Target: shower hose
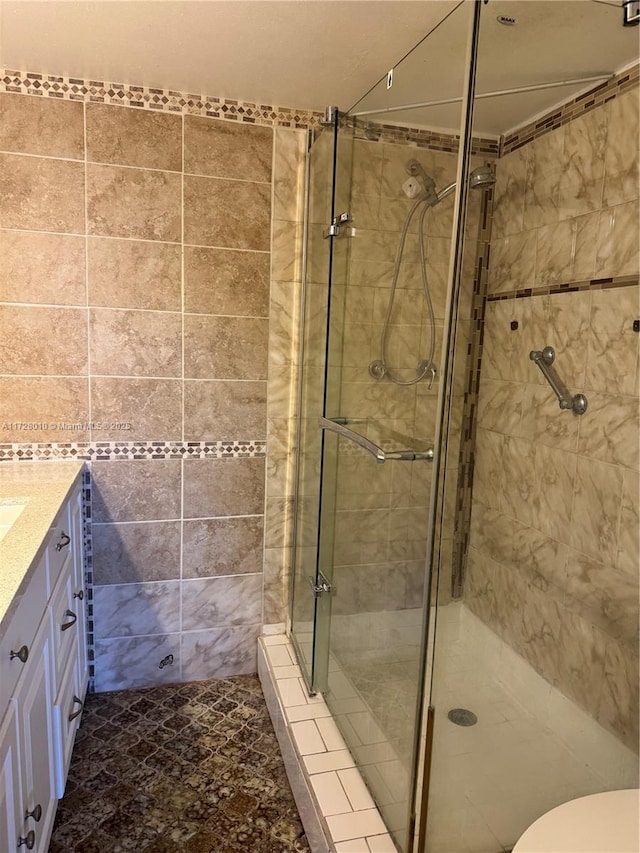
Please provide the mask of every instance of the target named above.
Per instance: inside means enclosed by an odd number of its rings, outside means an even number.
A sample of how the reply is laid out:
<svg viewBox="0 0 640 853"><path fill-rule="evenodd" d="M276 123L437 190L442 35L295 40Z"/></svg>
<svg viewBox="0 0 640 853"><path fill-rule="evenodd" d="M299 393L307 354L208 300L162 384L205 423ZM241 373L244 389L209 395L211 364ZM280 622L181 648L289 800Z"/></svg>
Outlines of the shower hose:
<svg viewBox="0 0 640 853"><path fill-rule="evenodd" d="M381 356L379 361L374 361L370 366L370 374L376 378L381 379L386 376L395 384L408 386L416 384L430 374L432 382L435 377L436 371L433 361L435 346L435 320L426 267L426 258L424 228L424 221L428 210L430 206L425 198L419 198L410 209L403 227L395 260L387 310L382 332L380 348ZM424 295L427 307L430 331L430 340L429 353L426 360L420 360L416 368L418 375L410 380L403 380L394 375L388 367L386 361L386 352L388 333L398 281L404 248L409 227L413 217L420 207L422 207L419 217L418 233L419 237L421 276Z"/></svg>

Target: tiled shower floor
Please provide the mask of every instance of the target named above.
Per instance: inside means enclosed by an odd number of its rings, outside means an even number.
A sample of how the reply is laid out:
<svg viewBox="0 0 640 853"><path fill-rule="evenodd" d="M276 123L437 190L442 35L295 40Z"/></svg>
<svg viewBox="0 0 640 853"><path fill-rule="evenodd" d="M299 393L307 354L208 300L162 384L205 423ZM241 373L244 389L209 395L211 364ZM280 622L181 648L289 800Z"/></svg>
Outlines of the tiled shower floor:
<svg viewBox="0 0 640 853"><path fill-rule="evenodd" d="M241 676L227 679L88 696L74 751L64 798L60 801L49 853L235 853L282 853L309 851L257 676Z"/></svg>

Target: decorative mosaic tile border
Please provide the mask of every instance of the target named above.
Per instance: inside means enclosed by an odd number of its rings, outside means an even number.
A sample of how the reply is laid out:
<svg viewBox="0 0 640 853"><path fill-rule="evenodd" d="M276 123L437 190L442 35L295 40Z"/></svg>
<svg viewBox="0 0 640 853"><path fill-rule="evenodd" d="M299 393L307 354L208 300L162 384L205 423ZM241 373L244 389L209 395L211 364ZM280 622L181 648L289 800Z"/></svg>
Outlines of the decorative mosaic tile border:
<svg viewBox="0 0 640 853"><path fill-rule="evenodd" d="M81 78L56 76L16 70L4 69L0 71L0 92L6 92L85 102L94 102L145 109L206 116L244 123L305 129L318 126L323 114L319 112L214 97L202 94L183 93L167 89L162 89L105 81L86 80Z"/></svg>
<svg viewBox="0 0 640 853"><path fill-rule="evenodd" d="M389 143L410 143L417 146L445 152L458 153L460 136L439 131L367 122L357 118L349 120L349 126L354 126L356 138L371 141L379 141ZM499 157L500 140L496 138L472 137L472 153L478 155L484 155L494 158Z"/></svg>
<svg viewBox="0 0 640 853"><path fill-rule="evenodd" d="M638 85L640 81L640 63L593 88L534 121L518 129L513 133L502 137L500 147L500 157L525 145L537 138L563 125L567 124L587 112L598 107Z"/></svg>
<svg viewBox="0 0 640 853"><path fill-rule="evenodd" d="M92 485L90 471L85 467L82 473L82 505L85 585L86 603L87 652L89 667L89 681L88 688L89 692L94 692L95 678L95 646L94 627L93 594L92 533L91 531L92 513Z"/></svg>
<svg viewBox="0 0 640 853"><path fill-rule="evenodd" d="M4 461L24 461L65 460L74 459L92 462L102 461L170 459L192 458L197 459L210 458L214 459L231 458L264 457L266 453L266 441L205 442L89 442L67 443L24 443L0 444L0 463Z"/></svg>
<svg viewBox="0 0 640 853"><path fill-rule="evenodd" d="M492 302L572 292L609 289L621 287L637 286L640 282L640 277L636 275L567 282L535 288L520 289L486 296L487 302Z"/></svg>

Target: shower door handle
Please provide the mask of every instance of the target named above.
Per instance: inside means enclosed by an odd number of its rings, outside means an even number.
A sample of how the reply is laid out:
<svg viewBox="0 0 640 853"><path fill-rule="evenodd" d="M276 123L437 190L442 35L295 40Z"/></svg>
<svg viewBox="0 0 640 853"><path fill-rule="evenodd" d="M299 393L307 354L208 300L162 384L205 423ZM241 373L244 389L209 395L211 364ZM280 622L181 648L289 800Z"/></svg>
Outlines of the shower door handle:
<svg viewBox="0 0 640 853"><path fill-rule="evenodd" d="M434 455L434 448L429 448L424 451L401 450L397 451L386 451L365 437L355 432L344 425L331 419L319 417L319 425L321 429L333 432L353 442L371 454L379 464L389 461L433 461ZM345 421L341 417L340 421Z"/></svg>

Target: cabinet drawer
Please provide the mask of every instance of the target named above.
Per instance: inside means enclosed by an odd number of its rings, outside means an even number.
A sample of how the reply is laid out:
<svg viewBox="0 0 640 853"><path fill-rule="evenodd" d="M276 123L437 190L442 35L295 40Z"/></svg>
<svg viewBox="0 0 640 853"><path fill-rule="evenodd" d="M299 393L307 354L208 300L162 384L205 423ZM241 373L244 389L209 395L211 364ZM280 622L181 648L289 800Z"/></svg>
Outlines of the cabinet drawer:
<svg viewBox="0 0 640 853"><path fill-rule="evenodd" d="M71 651L77 647L79 631L84 631L83 616L83 603L74 598L75 589L73 569L73 562L70 554L63 567L51 598L50 607L52 613L56 688L60 685Z"/></svg>
<svg viewBox="0 0 640 853"><path fill-rule="evenodd" d="M31 652L31 647L46 607L47 599L47 587L45 561L44 556L30 578L27 593L21 598L4 635L0 641L0 715L4 711L16 684L26 664L16 654L26 647L28 656Z"/></svg>
<svg viewBox="0 0 640 853"><path fill-rule="evenodd" d="M53 591L57 583L61 571L66 559L80 544L75 542L70 525L68 505L65 505L61 511L50 529L47 539L46 553L48 565L49 585L49 593Z"/></svg>
<svg viewBox="0 0 640 853"><path fill-rule="evenodd" d="M79 670L76 650L69 658L60 686L54 707L55 755L56 781L56 794L59 799L63 796L76 732L79 726L83 707L83 690L79 682Z"/></svg>

